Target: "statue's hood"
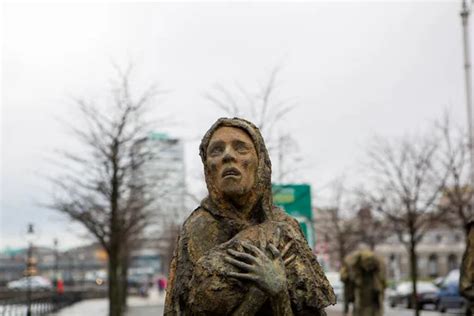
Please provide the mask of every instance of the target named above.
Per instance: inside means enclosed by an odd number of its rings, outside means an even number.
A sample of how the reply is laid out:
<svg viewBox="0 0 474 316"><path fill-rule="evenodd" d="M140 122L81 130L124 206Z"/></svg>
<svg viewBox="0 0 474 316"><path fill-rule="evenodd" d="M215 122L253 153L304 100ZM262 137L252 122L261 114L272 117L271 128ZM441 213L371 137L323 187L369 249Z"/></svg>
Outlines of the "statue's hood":
<svg viewBox="0 0 474 316"><path fill-rule="evenodd" d="M221 196L211 180L210 171L206 163L208 145L213 134L219 127L232 127L242 129L251 137L257 153L258 159L258 164L255 184L251 191L255 193L253 198L254 210L254 216L261 221L271 218L272 210L271 167L271 162L262 136L258 128L253 124L245 119L237 118L220 118L213 124L203 137L199 148L201 159L203 163L206 183L209 192L209 196L202 201L201 206L208 210L215 215L236 219L236 211L231 204L226 202L224 198Z"/></svg>

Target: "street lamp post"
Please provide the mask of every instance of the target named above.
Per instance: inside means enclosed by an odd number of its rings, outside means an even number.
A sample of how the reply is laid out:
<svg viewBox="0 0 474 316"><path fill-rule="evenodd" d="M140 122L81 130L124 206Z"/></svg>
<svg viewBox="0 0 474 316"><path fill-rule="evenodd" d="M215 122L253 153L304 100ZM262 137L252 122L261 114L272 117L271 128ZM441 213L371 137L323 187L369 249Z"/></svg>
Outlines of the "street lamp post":
<svg viewBox="0 0 474 316"><path fill-rule="evenodd" d="M468 120L469 143L470 163L470 175L471 197L471 204L470 202L471 210L474 206L474 192L472 192L474 189L474 135L472 111L472 77L471 70L470 53L469 30L469 23L470 9L468 5L466 0L462 0L462 5L461 16L463 31L464 57L465 83L466 93L467 118Z"/></svg>
<svg viewBox="0 0 474 316"><path fill-rule="evenodd" d="M32 316L31 307L31 296L32 292L31 285L31 277L36 273L35 263L33 255L34 228L33 224L29 223L27 232L26 237L28 243L27 262L26 266L27 288L27 312L26 316Z"/></svg>
<svg viewBox="0 0 474 316"><path fill-rule="evenodd" d="M54 245L54 284L55 288L57 288L58 276L58 239L56 238L55 237L53 241Z"/></svg>

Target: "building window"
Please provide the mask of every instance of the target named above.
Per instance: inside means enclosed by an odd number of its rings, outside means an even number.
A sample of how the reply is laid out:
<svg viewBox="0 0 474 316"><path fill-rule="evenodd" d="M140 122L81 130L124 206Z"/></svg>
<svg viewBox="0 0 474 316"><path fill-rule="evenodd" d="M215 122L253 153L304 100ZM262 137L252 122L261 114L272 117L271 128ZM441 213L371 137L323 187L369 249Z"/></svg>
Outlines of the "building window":
<svg viewBox="0 0 474 316"><path fill-rule="evenodd" d="M455 234L455 237L454 235L455 242L460 242L461 241L461 237L460 234Z"/></svg>
<svg viewBox="0 0 474 316"><path fill-rule="evenodd" d="M428 263L428 273L430 277L437 277L438 275L438 258L436 254L432 254L429 256Z"/></svg>
<svg viewBox="0 0 474 316"><path fill-rule="evenodd" d="M436 237L436 243L440 243L442 240L442 235L441 234L437 234Z"/></svg>
<svg viewBox="0 0 474 316"><path fill-rule="evenodd" d="M448 257L448 270L450 271L456 269L460 268L459 267L457 260L457 256L454 254L450 254Z"/></svg>
<svg viewBox="0 0 474 316"><path fill-rule="evenodd" d="M389 276L394 279L397 280L399 279L399 269L397 261L396 255L392 253L389 257Z"/></svg>

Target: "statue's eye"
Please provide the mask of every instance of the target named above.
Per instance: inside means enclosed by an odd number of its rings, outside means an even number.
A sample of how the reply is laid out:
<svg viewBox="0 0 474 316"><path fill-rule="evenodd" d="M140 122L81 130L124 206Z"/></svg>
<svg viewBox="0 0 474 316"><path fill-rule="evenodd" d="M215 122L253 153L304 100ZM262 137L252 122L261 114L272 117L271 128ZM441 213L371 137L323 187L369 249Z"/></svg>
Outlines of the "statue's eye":
<svg viewBox="0 0 474 316"><path fill-rule="evenodd" d="M245 154L249 152L250 150L249 146L247 144L239 142L240 143L235 144L235 149L238 153Z"/></svg>
<svg viewBox="0 0 474 316"><path fill-rule="evenodd" d="M224 150L224 146L220 145L214 145L213 147L212 145L209 151L209 153L211 156L215 156L221 154Z"/></svg>

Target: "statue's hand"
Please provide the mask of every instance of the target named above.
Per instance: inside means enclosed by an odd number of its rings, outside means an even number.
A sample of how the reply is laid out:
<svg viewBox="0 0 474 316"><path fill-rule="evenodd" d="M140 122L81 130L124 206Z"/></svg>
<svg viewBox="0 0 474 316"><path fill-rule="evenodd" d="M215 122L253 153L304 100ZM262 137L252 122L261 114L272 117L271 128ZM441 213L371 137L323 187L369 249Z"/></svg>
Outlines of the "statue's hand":
<svg viewBox="0 0 474 316"><path fill-rule="evenodd" d="M228 248L228 252L232 257L229 256L225 257L225 261L245 271L246 273L229 272L228 275L239 279L248 280L255 282L257 286L272 297L277 295L287 290L286 274L285 269L285 265L290 263L294 259L294 255L287 258L283 259L291 244L287 244L282 252L281 252L271 243L266 246L271 254L269 257L265 254L264 250L250 244L242 243L243 247L249 252L239 252Z"/></svg>

